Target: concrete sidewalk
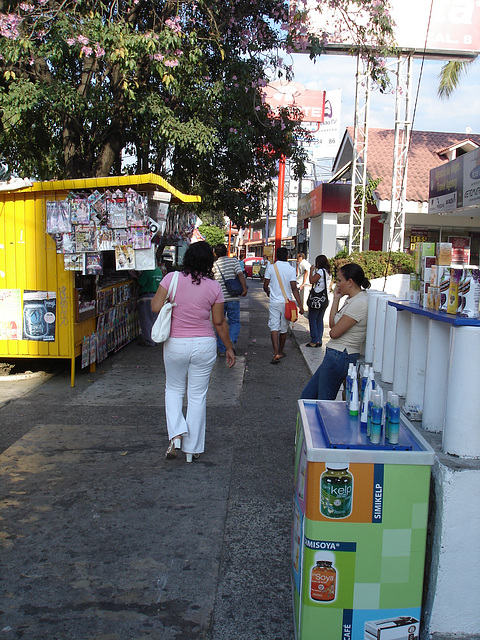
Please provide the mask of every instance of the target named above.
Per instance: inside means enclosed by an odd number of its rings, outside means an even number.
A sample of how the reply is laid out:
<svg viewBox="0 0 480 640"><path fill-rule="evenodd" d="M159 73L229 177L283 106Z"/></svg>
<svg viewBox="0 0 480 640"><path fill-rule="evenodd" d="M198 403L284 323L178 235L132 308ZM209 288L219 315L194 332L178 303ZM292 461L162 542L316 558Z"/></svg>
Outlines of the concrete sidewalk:
<svg viewBox="0 0 480 640"><path fill-rule="evenodd" d="M164 378L161 348L147 349L131 344L102 363L94 374L79 370L74 390L70 388L69 363L54 376L39 371L0 382L0 612L0 639L57 640L294 640L290 577L294 437L298 396L321 360L325 349L309 349L308 319L301 316L286 341L287 358L278 366L269 365L272 350L267 325L268 301L258 282L249 280L249 296L241 302L242 331L237 349L239 362L230 371L219 357L213 372L208 396L206 453L197 462L186 466L182 455L172 461L165 461ZM454 640L446 636L435 636L434 640Z"/></svg>
<svg viewBox="0 0 480 640"><path fill-rule="evenodd" d="M287 358L277 367L269 365L272 351L267 321L269 303L258 282L249 283L249 296L241 302L242 333L237 347L238 361L233 369L226 368L224 359L217 359L208 394L206 451L197 462L186 466L183 455L172 461L165 460L164 378L161 348L145 349L131 344L102 363L94 374L78 371L75 389L70 389L68 368L37 387L29 380L0 383L11 388L0 409L2 450L0 457L1 498L0 505L0 626L2 639L137 640L207 639L212 640L289 640L293 638L290 574L290 547L295 427L298 394L310 376L292 336L287 340Z"/></svg>

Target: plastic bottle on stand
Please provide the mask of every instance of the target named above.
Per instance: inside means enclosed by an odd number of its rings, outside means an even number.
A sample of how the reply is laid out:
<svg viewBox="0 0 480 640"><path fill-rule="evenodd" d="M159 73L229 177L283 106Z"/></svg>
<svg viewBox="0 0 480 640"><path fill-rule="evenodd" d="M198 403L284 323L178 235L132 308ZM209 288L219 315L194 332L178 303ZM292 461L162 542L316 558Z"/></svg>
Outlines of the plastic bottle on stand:
<svg viewBox="0 0 480 640"><path fill-rule="evenodd" d="M363 368L361 380L361 385L360 400L363 404L363 399L367 382L369 378L369 370L370 368L368 364L365 364Z"/></svg>
<svg viewBox="0 0 480 640"><path fill-rule="evenodd" d="M388 439L391 444L398 444L399 438L400 414L400 409L399 396L396 394L392 394L390 407L389 428Z"/></svg>
<svg viewBox="0 0 480 640"><path fill-rule="evenodd" d="M370 440L372 444L376 444L380 443L382 426L382 418L383 410L382 397L380 391L374 391L372 395L372 403L370 425Z"/></svg>
<svg viewBox="0 0 480 640"><path fill-rule="evenodd" d="M350 406L351 390L352 384L353 368L354 364L350 362L347 375L345 383L345 387L346 403L348 410Z"/></svg>
<svg viewBox="0 0 480 640"><path fill-rule="evenodd" d="M373 392L376 387L374 376L374 372L373 367L369 370L369 380L371 388L370 391L370 395L368 403L367 420L367 436L370 436L371 411L372 405L372 398Z"/></svg>
<svg viewBox="0 0 480 640"><path fill-rule="evenodd" d="M370 376L368 370L367 374L367 378L365 386L363 393L361 404L361 410L360 427L367 430L368 422L369 411L371 407L371 396L372 396L374 380ZM362 378L362 385L363 383L363 376Z"/></svg>
<svg viewBox="0 0 480 640"><path fill-rule="evenodd" d="M381 386L377 385L374 390L380 395L380 406L382 409L382 419L381 423L382 427L384 426L385 416L385 409L384 404L385 406L383 389Z"/></svg>
<svg viewBox="0 0 480 640"><path fill-rule="evenodd" d="M359 410L358 384L357 378L355 376L352 380L352 385L350 401L349 410L350 415L354 416L358 416Z"/></svg>
<svg viewBox="0 0 480 640"><path fill-rule="evenodd" d="M389 429L390 414L391 400L393 393L392 391L388 391L387 397L387 401L385 405L385 438L388 439Z"/></svg>

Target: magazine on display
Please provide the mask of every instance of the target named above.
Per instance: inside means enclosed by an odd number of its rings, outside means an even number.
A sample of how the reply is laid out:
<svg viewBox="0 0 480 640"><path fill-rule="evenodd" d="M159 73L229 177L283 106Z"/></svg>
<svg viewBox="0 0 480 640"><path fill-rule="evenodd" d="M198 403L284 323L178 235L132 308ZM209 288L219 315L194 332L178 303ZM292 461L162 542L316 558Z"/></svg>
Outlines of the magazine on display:
<svg viewBox="0 0 480 640"><path fill-rule="evenodd" d="M150 270L154 270L156 265L155 262L155 248L153 245L148 249L141 249L135 250L135 270L140 271Z"/></svg>
<svg viewBox="0 0 480 640"><path fill-rule="evenodd" d="M103 257L101 253L87 253L85 260L85 271L86 275L101 275L103 272Z"/></svg>
<svg viewBox="0 0 480 640"><path fill-rule="evenodd" d="M78 271L83 272L84 258L84 254L78 254L74 253L70 254L64 253L64 269L67 271Z"/></svg>
<svg viewBox="0 0 480 640"><path fill-rule="evenodd" d="M121 245L115 247L116 270L131 270L135 269L135 254L134 249L132 245Z"/></svg>
<svg viewBox="0 0 480 640"><path fill-rule="evenodd" d="M108 251L114 249L113 238L113 230L102 224L98 232L97 239L97 245L98 251Z"/></svg>
<svg viewBox="0 0 480 640"><path fill-rule="evenodd" d="M81 253L95 251L96 249L95 228L94 226L78 225L75 229L75 247L76 253Z"/></svg>
<svg viewBox="0 0 480 640"><path fill-rule="evenodd" d="M73 198L70 203L71 211L71 223L75 225L76 224L88 225L90 221L90 204L86 198Z"/></svg>
<svg viewBox="0 0 480 640"><path fill-rule="evenodd" d="M46 206L46 229L48 234L63 233L70 233L72 229L71 227L70 210L70 203L67 199L63 201L47 201Z"/></svg>

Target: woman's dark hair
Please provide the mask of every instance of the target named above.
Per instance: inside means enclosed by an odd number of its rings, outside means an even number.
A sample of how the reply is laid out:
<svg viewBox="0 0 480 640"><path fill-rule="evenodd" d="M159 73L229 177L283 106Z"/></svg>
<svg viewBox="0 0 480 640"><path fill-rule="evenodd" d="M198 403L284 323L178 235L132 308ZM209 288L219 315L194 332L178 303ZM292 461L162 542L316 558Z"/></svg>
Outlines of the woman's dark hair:
<svg viewBox="0 0 480 640"><path fill-rule="evenodd" d="M342 273L343 277L347 280L351 279L360 287L364 289L368 289L371 285L369 280L365 276L364 272L361 266L355 263L347 263L339 269Z"/></svg>
<svg viewBox="0 0 480 640"><path fill-rule="evenodd" d="M184 274L191 275L193 283L200 284L202 278L214 279L212 267L214 263L214 255L212 247L206 241L201 241L190 244L185 253L183 259L183 265L182 270Z"/></svg>
<svg viewBox="0 0 480 640"><path fill-rule="evenodd" d="M330 264L327 257L325 255L321 254L316 257L315 262L315 268L318 269L325 269L330 275L331 271Z"/></svg>

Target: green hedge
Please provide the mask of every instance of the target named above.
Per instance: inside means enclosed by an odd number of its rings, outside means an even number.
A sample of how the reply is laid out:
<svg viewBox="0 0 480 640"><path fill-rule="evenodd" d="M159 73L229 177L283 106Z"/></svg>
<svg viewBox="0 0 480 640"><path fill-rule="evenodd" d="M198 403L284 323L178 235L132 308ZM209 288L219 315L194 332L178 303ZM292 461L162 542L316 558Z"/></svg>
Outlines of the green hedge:
<svg viewBox="0 0 480 640"><path fill-rule="evenodd" d="M400 252L365 251L361 253L354 253L349 256L344 252L338 254L334 258L330 260L333 278L335 278L338 269L349 262L354 262L358 264L363 268L366 277L370 280L396 274L407 274L415 271L413 256Z"/></svg>

